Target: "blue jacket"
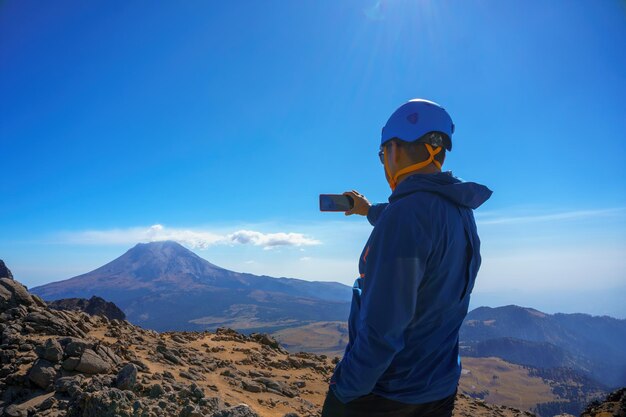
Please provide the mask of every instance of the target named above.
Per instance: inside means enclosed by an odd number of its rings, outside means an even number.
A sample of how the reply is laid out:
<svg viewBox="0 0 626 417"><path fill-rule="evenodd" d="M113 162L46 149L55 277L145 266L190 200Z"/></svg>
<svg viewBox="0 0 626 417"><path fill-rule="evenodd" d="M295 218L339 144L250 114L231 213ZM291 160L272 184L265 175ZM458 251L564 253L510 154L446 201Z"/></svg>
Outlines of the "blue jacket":
<svg viewBox="0 0 626 417"><path fill-rule="evenodd" d="M389 198L389 203L372 205L367 218L374 227L360 257L359 264L360 277L355 281L349 323L349 341L342 359L336 367L329 386L339 400L345 403L372 392L389 399L412 404L419 404L441 399L455 392L461 372L458 344L459 329L467 313L470 296L481 261L480 244L472 211L488 199L493 192L483 185L459 180L449 172L429 174L413 174L400 183Z"/></svg>

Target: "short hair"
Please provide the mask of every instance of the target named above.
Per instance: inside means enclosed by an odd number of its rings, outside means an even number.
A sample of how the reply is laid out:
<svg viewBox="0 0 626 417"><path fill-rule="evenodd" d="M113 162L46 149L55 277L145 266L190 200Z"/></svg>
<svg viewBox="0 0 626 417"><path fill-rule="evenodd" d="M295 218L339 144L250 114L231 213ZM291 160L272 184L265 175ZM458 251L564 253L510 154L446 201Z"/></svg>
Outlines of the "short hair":
<svg viewBox="0 0 626 417"><path fill-rule="evenodd" d="M401 147L409 157L413 161L417 163L428 159L429 155L424 143L418 140L411 142L407 142L402 140L395 138L388 142L395 141L397 146ZM446 150L444 146L441 146L441 151L435 155L434 159L441 164L443 164L445 156Z"/></svg>

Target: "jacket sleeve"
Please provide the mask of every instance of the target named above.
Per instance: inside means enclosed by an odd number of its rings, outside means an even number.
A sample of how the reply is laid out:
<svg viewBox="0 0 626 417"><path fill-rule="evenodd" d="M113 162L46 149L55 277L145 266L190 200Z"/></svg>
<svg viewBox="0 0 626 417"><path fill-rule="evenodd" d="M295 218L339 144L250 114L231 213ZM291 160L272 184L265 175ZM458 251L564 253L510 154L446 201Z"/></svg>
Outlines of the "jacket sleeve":
<svg viewBox="0 0 626 417"><path fill-rule="evenodd" d="M382 203L378 204L375 204L370 207L367 216L368 221L369 221L372 226L375 226L377 222L380 215L388 205L388 203Z"/></svg>
<svg viewBox="0 0 626 417"><path fill-rule="evenodd" d="M395 356L404 346L404 334L405 330L414 317L418 289L423 277L431 245L430 238L419 224L414 213L398 210L394 207L381 218L374 230L366 263L357 332L353 345L336 367L331 383L331 388L339 400L345 403L370 393Z"/></svg>

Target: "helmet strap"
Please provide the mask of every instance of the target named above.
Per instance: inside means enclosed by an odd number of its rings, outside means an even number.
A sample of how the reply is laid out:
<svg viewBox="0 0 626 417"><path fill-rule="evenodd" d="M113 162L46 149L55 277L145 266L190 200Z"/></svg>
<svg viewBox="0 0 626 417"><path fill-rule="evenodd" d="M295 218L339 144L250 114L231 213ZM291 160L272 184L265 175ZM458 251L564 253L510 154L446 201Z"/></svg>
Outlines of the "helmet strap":
<svg viewBox="0 0 626 417"><path fill-rule="evenodd" d="M434 159L436 155L441 152L442 147L438 147L437 146L435 150L430 144L426 143L424 144L429 154L429 158L422 162L410 165L398 171L392 176L389 168L387 152L384 153L385 161L384 165L389 179L389 184L393 192L397 185L397 181L400 176L410 172L416 171L425 167L432 163L438 168L441 169L441 163Z"/></svg>

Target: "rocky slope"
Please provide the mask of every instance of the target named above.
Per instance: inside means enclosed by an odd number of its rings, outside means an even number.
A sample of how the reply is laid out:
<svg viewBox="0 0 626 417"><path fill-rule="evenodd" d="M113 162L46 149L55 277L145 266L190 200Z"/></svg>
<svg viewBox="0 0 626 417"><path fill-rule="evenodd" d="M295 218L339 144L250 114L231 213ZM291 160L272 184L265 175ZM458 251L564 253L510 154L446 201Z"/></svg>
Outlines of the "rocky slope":
<svg viewBox="0 0 626 417"><path fill-rule="evenodd" d="M103 299L97 296L93 296L89 299L79 298L70 298L51 301L47 303L50 308L61 310L75 310L84 312L91 315L101 315L105 316L110 320L116 319L119 320L123 320L126 318L125 313L114 304Z"/></svg>
<svg viewBox="0 0 626 417"><path fill-rule="evenodd" d="M272 338L264 334L244 335L229 329L219 329L215 332L174 332L160 333L135 326L124 320L110 320L100 315L91 316L81 311L52 310L40 297L31 294L19 282L0 277L0 416L135 417L169 416L192 417L265 416L269 417L318 416L335 362L326 356L307 353L290 354ZM532 414L459 395L455 411L455 417L494 416L532 416Z"/></svg>
<svg viewBox="0 0 626 417"><path fill-rule="evenodd" d="M626 417L626 388L622 388L609 394L604 401L596 401L588 405L588 406L581 415L581 417Z"/></svg>

